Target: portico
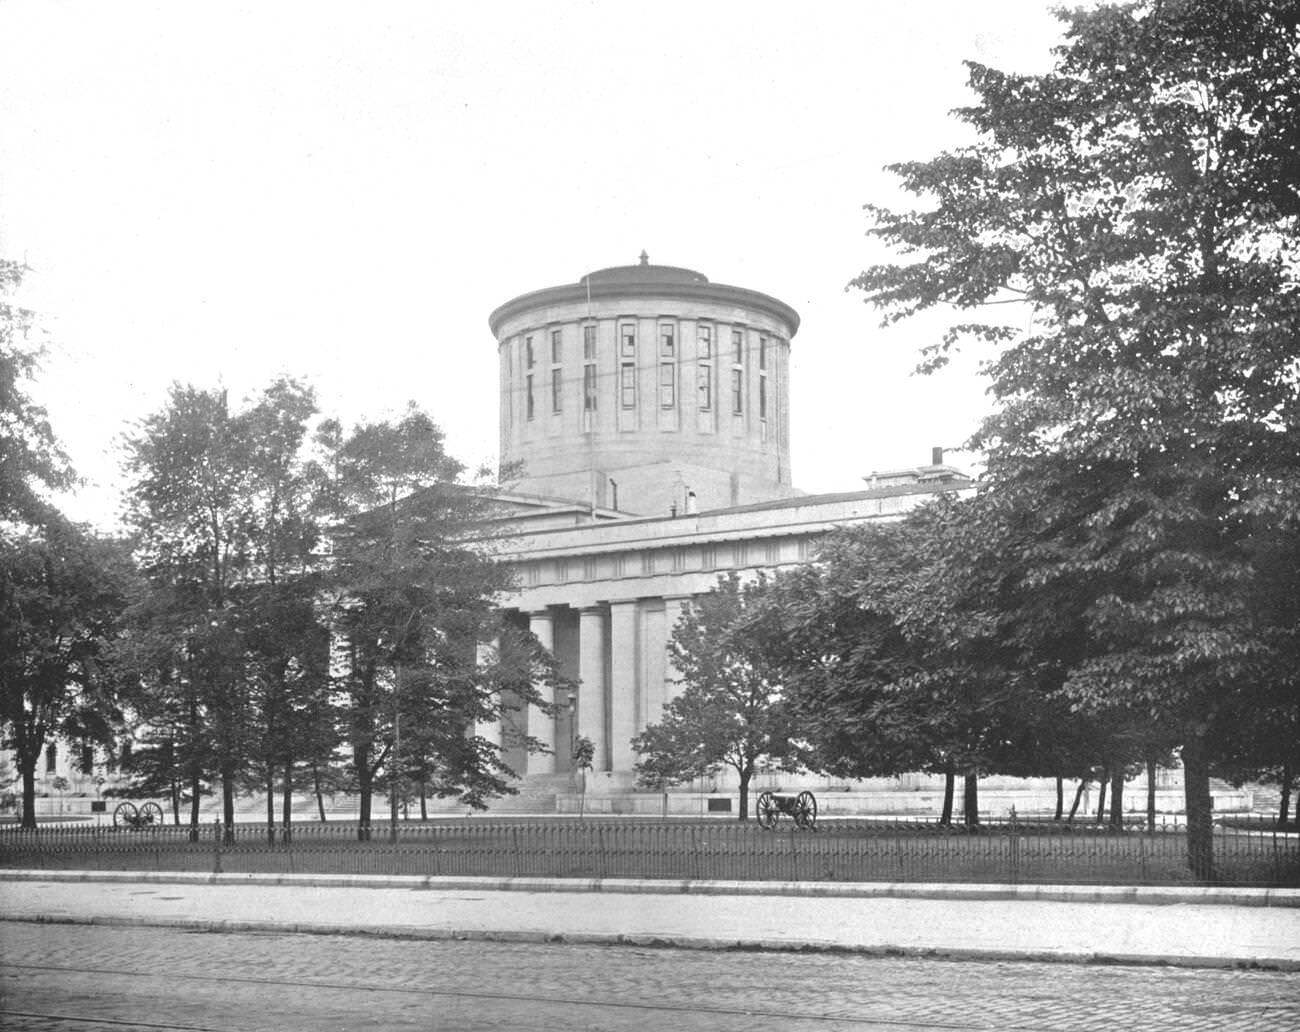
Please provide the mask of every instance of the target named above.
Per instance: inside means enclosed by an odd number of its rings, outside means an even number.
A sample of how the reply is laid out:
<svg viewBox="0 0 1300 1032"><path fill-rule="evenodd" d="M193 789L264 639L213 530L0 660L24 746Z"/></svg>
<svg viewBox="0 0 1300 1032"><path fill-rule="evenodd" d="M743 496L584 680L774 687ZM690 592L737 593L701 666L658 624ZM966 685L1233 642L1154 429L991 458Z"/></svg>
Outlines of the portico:
<svg viewBox="0 0 1300 1032"><path fill-rule="evenodd" d="M514 717L526 723L518 728L548 744L551 753L511 753L512 766L529 776L564 773L570 770L571 743L576 734L590 739L594 746L593 769L597 782L613 789L632 787L635 758L630 742L635 735L661 718L663 708L680 690L667 648L672 631L691 599L712 589L720 575L733 571L746 578L803 564L811 558L819 538L837 526L896 519L941 486L937 482L893 484L853 493L803 497L684 516L603 521L508 534L496 539L499 557L514 567L518 588L504 602L558 659L563 674L577 683L573 699L554 699L561 711L554 719L536 707ZM970 482L955 475L941 483L949 489L964 489Z"/></svg>

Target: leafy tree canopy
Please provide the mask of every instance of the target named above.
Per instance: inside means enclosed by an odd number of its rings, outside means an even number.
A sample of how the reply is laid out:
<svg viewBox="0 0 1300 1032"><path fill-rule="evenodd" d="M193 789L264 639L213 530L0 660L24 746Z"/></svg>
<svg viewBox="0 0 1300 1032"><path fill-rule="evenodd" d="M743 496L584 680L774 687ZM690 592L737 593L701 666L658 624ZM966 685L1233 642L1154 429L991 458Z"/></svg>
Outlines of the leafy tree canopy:
<svg viewBox="0 0 1300 1032"><path fill-rule="evenodd" d="M641 783L661 788L712 773L724 765L736 770L740 783L740 819L747 819L749 783L761 766L798 767L798 744L793 740L790 715L784 702L779 662L769 647L780 639L781 611L768 603L769 582L764 579L745 584L734 574L720 578L713 591L692 600L671 635L669 650L683 689L666 705L661 722L650 726L633 740L633 748L642 758L636 766Z"/></svg>
<svg viewBox="0 0 1300 1032"><path fill-rule="evenodd" d="M1021 77L970 64L975 104L957 113L978 132L978 142L929 161L894 166L906 189L927 199L926 208L895 213L872 207L875 234L913 260L866 269L853 283L893 321L941 304L973 313L926 352L924 368L938 366L962 339L994 345L986 367L997 407L970 442L987 455L988 520L1014 523L1024 543L1018 590L1049 590L1079 613L1087 647L1069 661L1061 688L1077 707L1126 711L1172 729L1182 743L1194 844L1193 866L1208 871L1208 769L1216 726L1228 713L1266 704L1271 644L1253 606L1252 537L1291 519L1300 490L1300 174L1300 57L1296 5L1288 0L1150 0L1062 13L1067 33L1050 74ZM1021 311L1015 326L987 314L1011 302Z"/></svg>
<svg viewBox="0 0 1300 1032"><path fill-rule="evenodd" d="M30 345L28 341L35 314L13 301L14 293L21 284L26 267L0 258L0 521L39 521L47 507L41 490L69 487L74 479L66 457L58 444L44 408L33 400L26 388L37 372L41 350Z"/></svg>

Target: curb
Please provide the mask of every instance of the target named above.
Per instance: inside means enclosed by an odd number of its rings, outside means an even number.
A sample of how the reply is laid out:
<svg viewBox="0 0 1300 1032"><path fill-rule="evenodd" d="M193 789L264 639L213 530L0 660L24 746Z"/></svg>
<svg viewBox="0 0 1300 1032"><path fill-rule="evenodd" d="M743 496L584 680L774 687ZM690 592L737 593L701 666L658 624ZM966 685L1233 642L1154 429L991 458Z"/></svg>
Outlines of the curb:
<svg viewBox="0 0 1300 1032"><path fill-rule="evenodd" d="M323 923L280 923L268 921L213 921L196 919L127 917L86 918L41 916L33 918L0 917L0 921L45 925L139 928L163 928L215 934L244 933L301 934L414 941L467 941L548 945L630 946L645 949L674 949L704 951L829 954L865 957L925 959L980 962L1013 962L1300 972L1300 961L1283 958L1244 959L1216 956L1177 956L1094 952L1090 953L877 945L849 945L809 940L720 939L698 937L609 933L565 933L480 930L423 929L380 925L365 927L332 925Z"/></svg>
<svg viewBox="0 0 1300 1032"><path fill-rule="evenodd" d="M451 891L501 891L679 895L688 894L765 897L926 899L960 901L989 900L1096 904L1187 905L1300 908L1300 889L1154 886L1001 885L995 884L789 882L559 878L285 874L252 874L181 872L78 871L0 870L0 881L204 884L208 885L317 888L355 888Z"/></svg>

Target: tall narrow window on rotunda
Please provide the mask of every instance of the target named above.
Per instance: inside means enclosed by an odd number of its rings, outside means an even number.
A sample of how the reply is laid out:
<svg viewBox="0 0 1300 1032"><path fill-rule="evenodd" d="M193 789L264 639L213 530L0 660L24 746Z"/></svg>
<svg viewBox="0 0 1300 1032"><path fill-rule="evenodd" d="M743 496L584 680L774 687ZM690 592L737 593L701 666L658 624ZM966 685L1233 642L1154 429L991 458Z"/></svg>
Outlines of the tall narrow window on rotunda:
<svg viewBox="0 0 1300 1032"><path fill-rule="evenodd" d="M744 334L742 329L732 329L732 341L733 365L731 378L732 390L732 410L734 415L741 415L744 411L745 394L744 387Z"/></svg>
<svg viewBox="0 0 1300 1032"><path fill-rule="evenodd" d="M619 344L621 360L620 371L620 384L621 406L626 409L634 408L636 404L636 323L630 320L619 322Z"/></svg>
<svg viewBox="0 0 1300 1032"><path fill-rule="evenodd" d="M535 413L535 405L533 385L533 375L526 375L526 419L533 420Z"/></svg>
<svg viewBox="0 0 1300 1032"><path fill-rule="evenodd" d="M660 342L660 353L662 358L671 358L675 356L675 327L670 323L661 323L659 328Z"/></svg>
<svg viewBox="0 0 1300 1032"><path fill-rule="evenodd" d="M675 368L673 362L660 362L660 403L662 408L672 408L675 404Z"/></svg>
<svg viewBox="0 0 1300 1032"><path fill-rule="evenodd" d="M562 330L553 328L550 332L551 388L551 403L553 414L562 412L563 392L562 360L563 348Z"/></svg>
<svg viewBox="0 0 1300 1032"><path fill-rule="evenodd" d="M531 369L535 363L535 357L533 337L529 335L524 338L525 363L526 367Z"/></svg>
<svg viewBox="0 0 1300 1032"><path fill-rule="evenodd" d="M597 406L597 367L596 363L597 327L595 323L583 324L583 432L589 433L594 430L594 416Z"/></svg>
<svg viewBox="0 0 1300 1032"><path fill-rule="evenodd" d="M621 404L624 409L634 408L636 403L636 368L634 362L623 362L620 369L620 382Z"/></svg>

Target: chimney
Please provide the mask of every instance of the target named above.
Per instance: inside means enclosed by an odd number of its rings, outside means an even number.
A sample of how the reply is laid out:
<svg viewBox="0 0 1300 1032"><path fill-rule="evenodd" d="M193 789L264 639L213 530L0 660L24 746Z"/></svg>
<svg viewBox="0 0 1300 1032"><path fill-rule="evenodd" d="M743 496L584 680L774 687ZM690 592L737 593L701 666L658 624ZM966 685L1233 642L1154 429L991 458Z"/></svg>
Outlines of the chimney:
<svg viewBox="0 0 1300 1032"><path fill-rule="evenodd" d="M931 466L939 466L943 465L944 457L944 449L941 447L934 447L932 450L932 457Z"/></svg>

